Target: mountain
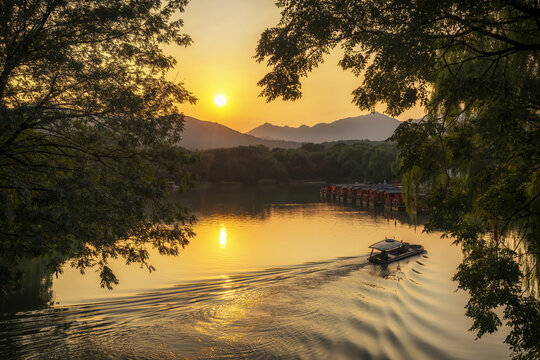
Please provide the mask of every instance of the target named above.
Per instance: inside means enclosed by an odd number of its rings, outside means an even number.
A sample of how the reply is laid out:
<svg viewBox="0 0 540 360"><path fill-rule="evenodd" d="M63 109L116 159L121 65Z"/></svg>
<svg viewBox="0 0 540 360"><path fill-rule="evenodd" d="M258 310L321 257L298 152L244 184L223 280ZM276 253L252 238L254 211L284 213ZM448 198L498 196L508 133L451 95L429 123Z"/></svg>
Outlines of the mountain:
<svg viewBox="0 0 540 360"><path fill-rule="evenodd" d="M219 148L225 148L238 146L257 145L264 145L270 148L296 148L301 147L299 143L287 141L279 141L263 139L250 135L241 133L225 126L217 123L206 121L202 121L185 115L184 122L184 130L182 134L182 139L179 145L191 150L199 150Z"/></svg>
<svg viewBox="0 0 540 360"><path fill-rule="evenodd" d="M304 125L298 127L278 126L266 123L246 133L261 138L271 140L279 140L301 142L309 142L318 143L342 140L367 140L380 141L385 140L391 136L400 123L399 121L383 114L376 113L366 115L347 118L335 121L331 123L320 123L311 127Z"/></svg>

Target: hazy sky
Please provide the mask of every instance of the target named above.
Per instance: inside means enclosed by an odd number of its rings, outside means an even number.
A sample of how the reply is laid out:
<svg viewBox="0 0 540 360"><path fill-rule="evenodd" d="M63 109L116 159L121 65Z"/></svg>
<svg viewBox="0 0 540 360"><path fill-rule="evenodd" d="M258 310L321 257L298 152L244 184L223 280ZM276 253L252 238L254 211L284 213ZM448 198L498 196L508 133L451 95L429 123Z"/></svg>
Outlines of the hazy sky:
<svg viewBox="0 0 540 360"><path fill-rule="evenodd" d="M171 75L176 80L183 81L188 90L192 91L199 100L197 104L183 106L184 113L202 120L218 122L241 132L246 132L266 122L278 125L298 126L303 124L312 125L321 122L331 122L338 119L368 113L352 106L352 91L361 81L349 72L345 72L337 66L339 51L327 57L325 63L313 72L303 83L303 98L294 102L286 102L279 100L269 103L258 95L261 90L256 84L268 70L265 64L257 64L253 58L258 39L263 30L276 24L280 18L279 9L274 6L275 0L192 0L182 15L185 22L185 32L191 36L194 41L193 45L187 48L176 47L166 49L178 59L178 65ZM400 116L400 120L420 117L423 112L419 109L414 109ZM227 104L221 108L215 105L214 98L219 92L227 97ZM382 112L385 106L376 109Z"/></svg>

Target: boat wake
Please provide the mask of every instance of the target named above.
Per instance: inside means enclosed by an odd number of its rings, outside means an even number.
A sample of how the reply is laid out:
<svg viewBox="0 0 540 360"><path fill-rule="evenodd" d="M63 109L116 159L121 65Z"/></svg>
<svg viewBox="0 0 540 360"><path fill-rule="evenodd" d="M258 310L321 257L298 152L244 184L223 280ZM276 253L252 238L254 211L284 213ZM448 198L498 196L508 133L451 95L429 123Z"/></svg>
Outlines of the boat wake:
<svg viewBox="0 0 540 360"><path fill-rule="evenodd" d="M0 358L139 358L149 359L178 358L357 358L428 359L493 358L508 353L499 335L483 341L493 342L486 353L486 345L475 346L472 334L464 331L470 326L464 318L462 307L447 306L449 297L455 297L454 301L463 301L440 275L425 253L419 259L411 258L389 265L373 265L368 263L366 255L223 276L208 280L173 286L115 300L4 315L0 319Z"/></svg>

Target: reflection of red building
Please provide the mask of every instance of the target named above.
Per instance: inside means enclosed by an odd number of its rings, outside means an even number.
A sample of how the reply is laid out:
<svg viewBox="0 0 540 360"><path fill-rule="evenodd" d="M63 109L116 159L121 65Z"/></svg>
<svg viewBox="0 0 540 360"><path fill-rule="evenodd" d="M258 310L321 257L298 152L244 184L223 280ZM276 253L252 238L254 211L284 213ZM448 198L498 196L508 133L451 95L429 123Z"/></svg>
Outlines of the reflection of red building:
<svg viewBox="0 0 540 360"><path fill-rule="evenodd" d="M346 188L345 186L340 186L339 198L340 202L344 202L344 201L346 198L346 193L347 195Z"/></svg>
<svg viewBox="0 0 540 360"><path fill-rule="evenodd" d="M403 210L405 209L405 205L403 200L402 193L400 188L394 188L390 189L387 189L385 193L385 208L391 209L395 211Z"/></svg>
<svg viewBox="0 0 540 360"><path fill-rule="evenodd" d="M357 187L355 191L355 201L357 206L361 206L362 204L363 189L360 185L360 187Z"/></svg>
<svg viewBox="0 0 540 360"><path fill-rule="evenodd" d="M330 185L323 185L325 186L321 187L320 194L321 197L326 198L330 197L332 193L332 186Z"/></svg>
<svg viewBox="0 0 540 360"><path fill-rule="evenodd" d="M385 187L383 186L373 186L369 193L369 206L372 207L379 206L383 206L385 201Z"/></svg>
<svg viewBox="0 0 540 360"><path fill-rule="evenodd" d="M349 185L348 189L347 200L348 203L353 204L360 205L358 204L359 194L358 192L360 188L361 190L361 185L358 184L358 183L354 183L356 184Z"/></svg>
<svg viewBox="0 0 540 360"><path fill-rule="evenodd" d="M338 193L339 195L339 190L338 186L334 185L332 187L332 199L336 199L339 197Z"/></svg>
<svg viewBox="0 0 540 360"><path fill-rule="evenodd" d="M364 206L368 206L369 204L370 194L371 190L371 186L368 186L363 188L362 203Z"/></svg>

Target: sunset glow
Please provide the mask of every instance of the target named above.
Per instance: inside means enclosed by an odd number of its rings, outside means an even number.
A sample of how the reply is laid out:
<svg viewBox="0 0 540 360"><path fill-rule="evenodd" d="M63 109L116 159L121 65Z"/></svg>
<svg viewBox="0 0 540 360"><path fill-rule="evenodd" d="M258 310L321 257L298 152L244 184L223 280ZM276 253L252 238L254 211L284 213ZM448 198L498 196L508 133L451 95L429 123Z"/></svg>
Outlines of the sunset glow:
<svg viewBox="0 0 540 360"><path fill-rule="evenodd" d="M227 99L225 95L221 94L217 94L214 98L214 102L218 107L222 107L226 105L227 103Z"/></svg>
<svg viewBox="0 0 540 360"><path fill-rule="evenodd" d="M261 34L265 29L276 25L280 18L280 12L273 1L217 0L191 1L182 15L185 25L183 30L193 38L193 43L190 47L170 46L167 50L178 60L178 64L171 74L171 78L183 80L186 87L200 100L195 104L183 104L181 108L185 114L205 121L217 122L242 132L246 132L266 122L297 127L304 124L311 126L321 122L331 122L339 119L370 113L361 110L353 104L351 92L360 84L360 80L349 71L343 71L337 64L342 54L339 49L325 57L325 62L306 78L302 82L303 97L295 102L277 100L267 104L266 98L258 97L262 89L256 84L269 70L264 63L257 63L254 58L256 46ZM399 119L418 118L424 114L416 108L405 112ZM216 95L221 93L226 96L227 103L221 107L215 101ZM380 103L375 110L381 112L386 108Z"/></svg>

